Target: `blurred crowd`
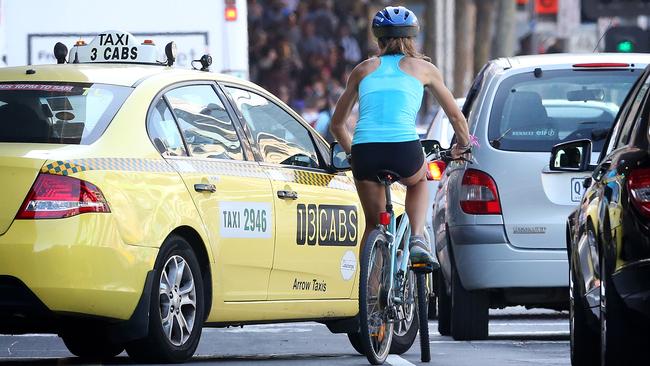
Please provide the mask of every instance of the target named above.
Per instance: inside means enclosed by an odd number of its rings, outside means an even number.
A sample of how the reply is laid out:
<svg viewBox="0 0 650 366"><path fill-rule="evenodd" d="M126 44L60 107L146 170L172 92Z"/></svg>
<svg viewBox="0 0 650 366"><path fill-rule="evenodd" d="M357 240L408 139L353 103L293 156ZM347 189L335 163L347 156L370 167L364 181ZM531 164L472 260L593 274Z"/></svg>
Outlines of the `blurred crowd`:
<svg viewBox="0 0 650 366"><path fill-rule="evenodd" d="M333 140L328 128L333 109L344 88L347 77L356 64L369 55L368 32L369 23L366 1L303 0L248 0L250 80L264 87L300 113L306 121L329 140ZM352 119L356 120L357 111L353 111Z"/></svg>

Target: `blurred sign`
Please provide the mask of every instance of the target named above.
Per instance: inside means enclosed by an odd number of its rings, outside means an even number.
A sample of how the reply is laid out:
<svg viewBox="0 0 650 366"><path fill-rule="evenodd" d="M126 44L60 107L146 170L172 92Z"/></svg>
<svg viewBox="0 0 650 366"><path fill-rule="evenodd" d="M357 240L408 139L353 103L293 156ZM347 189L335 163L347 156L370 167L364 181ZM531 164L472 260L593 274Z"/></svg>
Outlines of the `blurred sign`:
<svg viewBox="0 0 650 366"><path fill-rule="evenodd" d="M537 14L550 15L552 15L557 14L558 10L558 0L535 0L535 10Z"/></svg>
<svg viewBox="0 0 650 366"><path fill-rule="evenodd" d="M582 7L586 16L592 18L604 17L625 16L650 15L650 3L646 0L582 0Z"/></svg>

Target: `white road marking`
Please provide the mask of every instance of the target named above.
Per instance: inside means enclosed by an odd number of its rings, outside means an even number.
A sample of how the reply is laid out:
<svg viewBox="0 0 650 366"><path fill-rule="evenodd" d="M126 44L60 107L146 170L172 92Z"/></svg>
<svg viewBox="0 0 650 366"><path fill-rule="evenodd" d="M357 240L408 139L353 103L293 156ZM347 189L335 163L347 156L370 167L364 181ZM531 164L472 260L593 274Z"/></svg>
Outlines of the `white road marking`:
<svg viewBox="0 0 650 366"><path fill-rule="evenodd" d="M397 355L389 355L386 360L387 363L393 366L415 366L414 364L404 359Z"/></svg>

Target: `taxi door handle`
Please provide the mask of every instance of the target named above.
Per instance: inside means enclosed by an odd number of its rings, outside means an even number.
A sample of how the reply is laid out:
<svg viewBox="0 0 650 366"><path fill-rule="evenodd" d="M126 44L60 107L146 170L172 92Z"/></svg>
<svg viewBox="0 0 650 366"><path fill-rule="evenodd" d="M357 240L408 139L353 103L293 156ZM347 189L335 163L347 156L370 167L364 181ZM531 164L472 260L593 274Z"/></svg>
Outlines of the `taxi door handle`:
<svg viewBox="0 0 650 366"><path fill-rule="evenodd" d="M298 193L294 191L286 190L278 190L277 193L278 198L283 199L287 199L296 200L298 197Z"/></svg>
<svg viewBox="0 0 650 366"><path fill-rule="evenodd" d="M194 187L195 191L200 192L207 192L212 193L216 192L216 186L213 184L194 184Z"/></svg>

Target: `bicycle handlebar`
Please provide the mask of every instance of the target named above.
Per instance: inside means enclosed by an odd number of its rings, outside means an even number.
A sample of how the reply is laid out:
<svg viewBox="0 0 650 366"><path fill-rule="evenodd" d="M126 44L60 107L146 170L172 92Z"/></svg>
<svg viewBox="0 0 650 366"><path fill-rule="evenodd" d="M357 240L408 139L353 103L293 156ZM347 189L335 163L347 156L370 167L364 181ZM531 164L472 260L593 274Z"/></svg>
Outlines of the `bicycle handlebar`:
<svg viewBox="0 0 650 366"><path fill-rule="evenodd" d="M428 156L438 160L441 160L447 164L453 161L464 161L473 164L473 161L462 156L463 155L472 152L470 147L460 154L462 155L457 158L453 158L451 153L452 149L448 148L449 149L441 149L432 151Z"/></svg>

